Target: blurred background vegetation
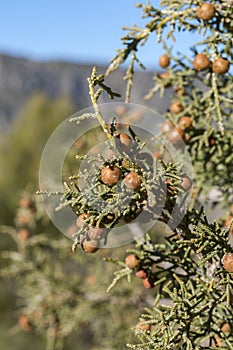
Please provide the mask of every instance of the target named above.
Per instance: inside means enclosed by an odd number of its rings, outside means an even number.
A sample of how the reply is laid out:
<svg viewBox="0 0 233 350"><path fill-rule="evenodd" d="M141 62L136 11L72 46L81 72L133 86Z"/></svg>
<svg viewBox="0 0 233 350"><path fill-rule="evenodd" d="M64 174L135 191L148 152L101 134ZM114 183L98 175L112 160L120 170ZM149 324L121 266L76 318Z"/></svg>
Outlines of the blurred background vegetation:
<svg viewBox="0 0 233 350"><path fill-rule="evenodd" d="M13 117L12 123L8 125L7 132L5 128L1 130L0 161L1 172L0 173L0 223L6 225L13 225L16 209L19 202L20 196L26 188L33 194L38 187L38 172L41 154L45 144L49 136L60 122L64 119L64 116L69 115L73 109L71 101L65 97L51 99L42 92L33 94L26 99L19 113ZM11 349L23 349L30 346L32 341L35 349L43 349L44 345L41 339L31 334L26 333L15 334L12 338L10 330L17 322L18 299L15 293L15 286L12 279L7 282L4 278L1 283L0 294L1 315L0 326L0 348L4 350ZM16 249L11 239L5 235L1 235L1 250ZM50 233L51 226L47 220L46 229ZM1 269L4 264L1 263Z"/></svg>
<svg viewBox="0 0 233 350"><path fill-rule="evenodd" d="M23 108L12 124L8 133L1 135L1 145L0 162L2 170L0 174L0 187L1 191L0 204L2 209L0 215L0 221L6 224L11 222L14 214L14 208L16 208L18 202L19 190L29 186L32 192L38 188L38 175L40 159L43 149L50 135L63 119L72 112L72 103L68 98L62 97L52 100L42 94L37 93L30 97Z"/></svg>

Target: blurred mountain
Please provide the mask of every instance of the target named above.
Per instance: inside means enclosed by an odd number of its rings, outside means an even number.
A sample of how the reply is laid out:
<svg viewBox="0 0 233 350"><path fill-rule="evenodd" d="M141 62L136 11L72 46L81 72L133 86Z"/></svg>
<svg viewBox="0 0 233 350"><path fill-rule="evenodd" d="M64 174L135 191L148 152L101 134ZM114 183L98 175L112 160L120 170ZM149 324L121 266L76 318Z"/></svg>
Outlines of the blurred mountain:
<svg viewBox="0 0 233 350"><path fill-rule="evenodd" d="M36 93L43 93L47 96L53 98L61 96L67 96L73 101L75 106L81 108L90 106L88 90L87 77L91 74L92 65L89 65L59 61L33 61L25 58L21 58L0 54L0 124L1 128L7 127L17 116L27 100L32 95ZM143 104L143 95L153 86L152 76L152 72L137 71L135 78L135 84L132 94L132 102ZM115 101L124 101L124 94L125 84L122 79L125 74L125 70L121 69L112 74L108 79L107 82L114 90L122 94L122 98ZM162 102L157 99L156 105L156 109L160 109ZM99 73L104 72L106 67L102 66L97 68ZM101 102L105 102L109 101L106 95ZM152 106L155 103L151 101Z"/></svg>

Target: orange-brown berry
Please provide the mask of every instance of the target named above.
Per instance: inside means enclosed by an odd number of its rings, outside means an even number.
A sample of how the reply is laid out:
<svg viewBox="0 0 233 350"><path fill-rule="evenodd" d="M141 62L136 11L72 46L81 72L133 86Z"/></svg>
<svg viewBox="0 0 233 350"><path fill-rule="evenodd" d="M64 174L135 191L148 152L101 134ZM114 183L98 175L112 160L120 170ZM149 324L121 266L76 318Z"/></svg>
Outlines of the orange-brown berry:
<svg viewBox="0 0 233 350"><path fill-rule="evenodd" d="M224 341L217 335L215 336L216 342L215 344L214 340L212 346L215 347L217 346L215 345L217 342L218 347L224 347L225 345ZM221 331L224 333L230 333L231 331L231 327L229 323L225 323L221 328Z"/></svg>
<svg viewBox="0 0 233 350"><path fill-rule="evenodd" d="M163 123L160 128L161 132L166 133L174 127L171 122L167 121Z"/></svg>
<svg viewBox="0 0 233 350"><path fill-rule="evenodd" d="M125 177L125 183L126 187L130 189L135 191L139 189L141 185L142 181L140 175L139 176L137 172L129 172Z"/></svg>
<svg viewBox="0 0 233 350"><path fill-rule="evenodd" d="M74 143L76 144L74 144L76 148L80 150L81 149L83 148L85 144L84 140L80 139L79 139Z"/></svg>
<svg viewBox="0 0 233 350"><path fill-rule="evenodd" d="M222 260L222 263L225 270L230 273L233 273L233 253L229 253L225 254Z"/></svg>
<svg viewBox="0 0 233 350"><path fill-rule="evenodd" d="M151 324L143 324L143 321L139 321L136 326L137 329L140 330L150 332L151 328Z"/></svg>
<svg viewBox="0 0 233 350"><path fill-rule="evenodd" d="M118 105L115 111L117 115L122 116L123 116L127 111L124 105Z"/></svg>
<svg viewBox="0 0 233 350"><path fill-rule="evenodd" d="M94 285L97 281L97 279L95 275L91 275L87 276L87 283L91 285Z"/></svg>
<svg viewBox="0 0 233 350"><path fill-rule="evenodd" d="M30 208L32 205L32 201L30 197L26 197L26 196L22 198L19 203L19 206L23 208Z"/></svg>
<svg viewBox="0 0 233 350"><path fill-rule="evenodd" d="M179 143L181 143L182 139L184 135L184 131L182 129L178 128L174 128L176 127L172 128L167 134L167 137L170 142L175 145Z"/></svg>
<svg viewBox="0 0 233 350"><path fill-rule="evenodd" d="M153 154L153 155L157 160L162 159L162 155L159 151L155 151Z"/></svg>
<svg viewBox="0 0 233 350"><path fill-rule="evenodd" d="M31 219L29 215L23 214L24 215L20 215L18 219L19 224L23 226L28 226L30 222L30 218Z"/></svg>
<svg viewBox="0 0 233 350"><path fill-rule="evenodd" d="M202 5L197 8L197 17L206 21L210 20L214 17L215 13L215 9L214 5L213 5L209 3L203 3Z"/></svg>
<svg viewBox="0 0 233 350"><path fill-rule="evenodd" d="M154 281L151 279L147 277L147 279L146 277L143 281L143 284L146 289L152 289L154 286Z"/></svg>
<svg viewBox="0 0 233 350"><path fill-rule="evenodd" d="M131 138L128 134L124 133L122 133L117 137L119 137L120 143L121 145L126 147L128 148L132 147L133 142Z"/></svg>
<svg viewBox="0 0 233 350"><path fill-rule="evenodd" d="M99 248L99 242L96 240L88 240L85 238L82 242L81 247L82 245L82 249L86 252L91 254L96 252Z"/></svg>
<svg viewBox="0 0 233 350"><path fill-rule="evenodd" d="M191 189L192 185L192 181L188 176L184 176L183 178L182 176L181 182L181 186L183 189L183 190L187 191Z"/></svg>
<svg viewBox="0 0 233 350"><path fill-rule="evenodd" d="M76 221L76 224L78 228L79 228L83 227L86 223L86 218L87 220L90 216L90 214L85 213L81 213L83 214L80 214Z"/></svg>
<svg viewBox="0 0 233 350"><path fill-rule="evenodd" d="M140 261L138 257L134 254L131 254L127 256L125 260L125 262L128 268L133 269L137 268L140 264Z"/></svg>
<svg viewBox="0 0 233 350"><path fill-rule="evenodd" d="M136 272L136 277L140 279L144 279L147 278L147 272L145 270L141 269Z"/></svg>
<svg viewBox="0 0 233 350"><path fill-rule="evenodd" d="M184 116L180 118L178 122L178 126L182 129L186 129L185 130L190 128L192 125L192 119L188 116Z"/></svg>
<svg viewBox="0 0 233 350"><path fill-rule="evenodd" d="M176 95L177 96L183 96L185 93L185 89L181 86L176 86L174 87L174 91Z"/></svg>
<svg viewBox="0 0 233 350"><path fill-rule="evenodd" d="M210 137L208 141L209 141L209 146L212 147L216 144L216 139L214 137Z"/></svg>
<svg viewBox="0 0 233 350"><path fill-rule="evenodd" d="M229 323L227 323L223 324L223 326L221 328L222 332L225 333L229 333L231 331L231 327Z"/></svg>
<svg viewBox="0 0 233 350"><path fill-rule="evenodd" d="M226 59L221 58L223 57L219 57L215 60L214 61L212 67L212 71L217 74L219 75L224 74L229 71L230 66L230 62Z"/></svg>
<svg viewBox="0 0 233 350"><path fill-rule="evenodd" d="M97 240L101 239L104 235L105 233L105 229L100 227L94 226L89 226L88 229L87 234L90 240Z"/></svg>
<svg viewBox="0 0 233 350"><path fill-rule="evenodd" d="M170 78L170 74L167 72L162 72L160 75L161 78L164 79L169 79Z"/></svg>
<svg viewBox="0 0 233 350"><path fill-rule="evenodd" d="M103 182L104 183L109 186L113 186L113 185L117 184L122 177L122 173L120 169L117 167L112 167L107 166L101 170L101 179Z"/></svg>
<svg viewBox="0 0 233 350"><path fill-rule="evenodd" d="M188 133L185 133L183 137L184 142L187 143L190 141L191 137L192 136Z"/></svg>
<svg viewBox="0 0 233 350"><path fill-rule="evenodd" d="M30 331L32 327L30 323L29 319L27 315L21 315L18 320L18 322L21 328L25 331Z"/></svg>
<svg viewBox="0 0 233 350"><path fill-rule="evenodd" d="M164 86L166 87L170 87L171 85L170 81L168 80L170 80L170 76L168 72L164 72L160 74L160 77L165 80L167 80L167 81Z"/></svg>
<svg viewBox="0 0 233 350"><path fill-rule="evenodd" d="M203 71L209 68L211 64L211 62L207 56L204 54L200 53L196 55L193 61L193 65L195 69L195 70L199 71Z"/></svg>
<svg viewBox="0 0 233 350"><path fill-rule="evenodd" d="M28 239L30 234L28 229L20 229L18 232L19 239L23 241Z"/></svg>
<svg viewBox="0 0 233 350"><path fill-rule="evenodd" d="M171 104L170 109L170 111L175 114L177 114L181 113L184 109L184 108L180 101L175 101Z"/></svg>
<svg viewBox="0 0 233 350"><path fill-rule="evenodd" d="M131 117L133 121L140 121L142 119L143 115L141 111L135 111L135 113L134 111L130 117L130 119Z"/></svg>
<svg viewBox="0 0 233 350"><path fill-rule="evenodd" d="M170 63L170 59L168 55L164 54L161 56L160 56L159 60L159 64L161 68L166 68L168 67Z"/></svg>

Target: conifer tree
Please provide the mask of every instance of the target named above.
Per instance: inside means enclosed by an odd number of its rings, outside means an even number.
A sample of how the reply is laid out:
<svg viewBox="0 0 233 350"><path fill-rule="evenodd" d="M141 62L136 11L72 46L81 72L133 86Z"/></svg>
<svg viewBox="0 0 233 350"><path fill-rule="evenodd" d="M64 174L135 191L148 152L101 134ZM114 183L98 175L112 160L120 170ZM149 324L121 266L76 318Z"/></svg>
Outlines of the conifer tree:
<svg viewBox="0 0 233 350"><path fill-rule="evenodd" d="M123 46L112 60L104 76L98 75L95 67L89 80L89 89L94 111L91 118L97 118L108 140L108 145L113 154L109 159L99 158L99 165L93 174L87 189L82 191L75 182L80 176L87 180L87 174L80 172L65 184L64 199L62 206L71 206L78 216L78 229L74 237L73 251L79 244L87 253L94 253L101 247L106 245L112 230L123 222L137 221L142 212L164 224L164 241L158 244L155 239L156 227L142 237L135 239L135 245L127 253L125 261L108 260L123 268L117 271L108 292L123 278L130 280L134 277L142 279L144 288L155 290L155 301L141 315L136 331L139 340L133 344L129 343L128 347L134 349L207 349L216 348L231 349L233 345L232 280L233 251L229 236L232 232L232 211L233 156L231 151L233 143L232 130L232 77L230 68L232 63L232 30L233 10L231 1L214 1L210 3L191 0L187 2L163 0L159 8L149 2L145 5L137 4L147 21L144 27L125 27L126 33L122 40ZM129 59L129 64L125 77L126 83L126 103L130 102L136 63L144 68L137 55L151 34L156 34L158 43L163 45L164 53L159 60L159 65L166 72L153 75L154 87L145 96L146 101L159 91L162 97L167 89L173 90L169 110L163 115L168 121L161 125L161 139L167 140L177 149L183 141L192 161L194 176L192 180L179 166L177 162L168 162L163 147L156 146L156 156L152 159L149 153L144 152L140 137L129 123L128 133L123 132L115 119L107 126L97 102L104 89L112 99L117 96L104 82L105 78ZM168 38L174 39L182 31L190 31L194 40L189 58L182 54L175 55L168 45ZM220 203L225 212L224 217L209 222L203 206L203 198L212 207ZM185 193L192 191L192 201L185 213L178 200L180 192ZM203 36L201 41L195 43L195 32ZM99 199L99 207L95 211L92 204ZM212 201L210 195L213 190L219 190ZM105 206L101 206L103 198Z"/></svg>
<svg viewBox="0 0 233 350"><path fill-rule="evenodd" d="M114 257L114 248L110 257L105 256L104 260L116 265L115 276L107 291L110 300L116 291L120 292L125 280L132 283L131 299L137 289L143 292L145 310L138 303L138 318L135 322L135 340L125 339L127 348L144 350L161 349L232 349L233 345L233 250L231 242L233 215L232 205L233 161L233 123L232 104L233 100L231 67L233 58L232 49L233 9L232 1L226 0L206 2L195 0L184 2L180 0L162 0L159 7L149 2L145 5L137 4L147 22L144 27L124 27L127 32L122 40L123 46L112 60L104 75L99 75L95 66L89 79L89 92L93 108L86 113L73 116L70 122L85 123L86 119L99 122L99 131L104 137L104 152L77 154L77 159L85 165L65 179L62 191L41 188L39 194L60 197L58 212L71 207L77 220L75 229L69 235L73 240L73 252L84 250L89 258L101 259L102 248L109 247L122 243L121 256ZM163 117L167 120L160 125L160 132L148 142L148 134L134 126L136 117L146 118L142 111L141 116L136 115L129 104L136 64L144 68L138 57L139 52L150 36L155 34L165 53L159 58L159 65L164 71L153 75L154 87L149 91L145 91L145 101L159 92L161 97L171 92L170 104ZM105 111L99 103L100 96L105 91L112 100L119 96L106 84L107 76L128 60L129 62L125 77L126 85L126 104L113 115L111 121L105 117ZM193 41L189 58L181 53L176 55L169 46L169 39L175 39L183 31L191 31ZM212 208L220 204L224 212L223 217L208 218L205 208L207 203ZM182 156L187 151L192 162L193 172L192 179L182 161ZM124 234L129 229L134 239L127 251L123 253ZM156 223L141 235L137 233L141 223ZM202 36L201 42L195 42L195 32ZM174 153L169 157L169 144ZM129 296L121 295L123 302Z"/></svg>

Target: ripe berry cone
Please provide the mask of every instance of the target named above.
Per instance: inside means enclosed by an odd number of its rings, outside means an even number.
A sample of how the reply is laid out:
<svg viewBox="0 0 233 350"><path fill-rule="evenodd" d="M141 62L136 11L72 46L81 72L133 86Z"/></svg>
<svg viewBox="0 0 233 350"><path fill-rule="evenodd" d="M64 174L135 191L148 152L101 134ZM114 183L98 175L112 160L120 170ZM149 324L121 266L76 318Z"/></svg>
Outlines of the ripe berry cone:
<svg viewBox="0 0 233 350"><path fill-rule="evenodd" d="M99 248L99 242L96 240L90 240L84 239L82 243L82 247L85 252L88 253L92 254L96 252Z"/></svg>
<svg viewBox="0 0 233 350"><path fill-rule="evenodd" d="M140 279L144 279L147 278L147 272L146 271L141 269L142 270L138 270L136 273L136 277Z"/></svg>
<svg viewBox="0 0 233 350"><path fill-rule="evenodd" d="M164 54L165 55L160 56L159 60L159 64L161 68L166 68L168 67L170 63L170 59L168 55Z"/></svg>
<svg viewBox="0 0 233 350"><path fill-rule="evenodd" d="M152 289L154 286L154 281L150 278L146 277L148 278L146 278L143 280L143 284L146 289Z"/></svg>
<svg viewBox="0 0 233 350"><path fill-rule="evenodd" d="M139 258L134 254L131 254L127 256L125 260L125 262L128 268L133 269L137 268L139 266L140 262Z"/></svg>
<svg viewBox="0 0 233 350"><path fill-rule="evenodd" d="M209 68L211 64L210 59L209 61L208 57L204 54L201 53L196 55L193 61L193 65L196 70L199 71L203 71Z"/></svg>
<svg viewBox="0 0 233 350"><path fill-rule="evenodd" d="M136 328L139 330L145 331L149 332L151 329L151 324L143 324L142 320L141 322L140 320L137 324Z"/></svg>
<svg viewBox="0 0 233 350"><path fill-rule="evenodd" d="M229 253L225 254L222 260L222 263L225 270L230 273L233 273L233 253Z"/></svg>
<svg viewBox="0 0 233 350"><path fill-rule="evenodd" d="M32 328L27 315L21 315L19 318L18 322L20 326L23 330L28 332L28 331L32 330L30 329Z"/></svg>
<svg viewBox="0 0 233 350"><path fill-rule="evenodd" d="M120 169L116 167L112 168L108 167L106 167L101 170L101 179L103 182L104 183L109 186L112 186L118 183L118 182L121 178L122 177L122 173Z"/></svg>
<svg viewBox="0 0 233 350"><path fill-rule="evenodd" d="M197 17L206 21L210 20L214 17L215 13L215 9L214 5L213 5L209 3L203 3L202 5L198 7L197 12Z"/></svg>

